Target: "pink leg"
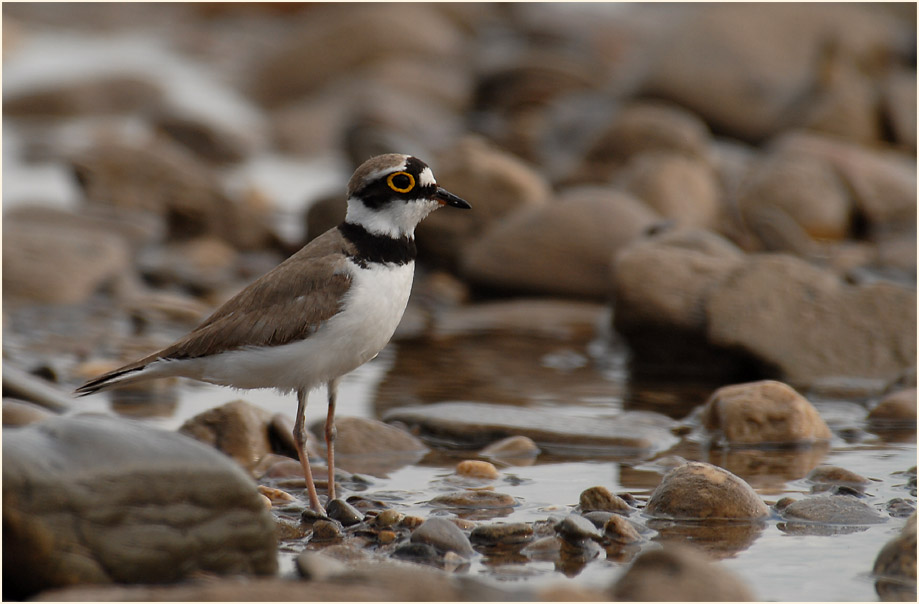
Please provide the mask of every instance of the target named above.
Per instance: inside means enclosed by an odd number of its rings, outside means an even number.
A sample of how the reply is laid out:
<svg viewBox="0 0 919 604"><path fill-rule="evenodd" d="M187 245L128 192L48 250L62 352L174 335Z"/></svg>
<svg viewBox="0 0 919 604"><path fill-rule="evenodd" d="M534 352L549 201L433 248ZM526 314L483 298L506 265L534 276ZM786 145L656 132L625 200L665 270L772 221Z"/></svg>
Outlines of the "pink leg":
<svg viewBox="0 0 919 604"><path fill-rule="evenodd" d="M328 411L325 426L325 437L327 448L328 482L328 493L330 501L335 498L335 479L334 442L337 434L334 422L334 417L337 394L338 378L331 380L328 384Z"/></svg>
<svg viewBox="0 0 919 604"><path fill-rule="evenodd" d="M313 511L322 515L326 514L320 502L313 479L306 448L305 411L308 395L308 390L304 389L297 389L298 407L297 416L293 433L294 441L303 471L309 496L310 506Z"/></svg>

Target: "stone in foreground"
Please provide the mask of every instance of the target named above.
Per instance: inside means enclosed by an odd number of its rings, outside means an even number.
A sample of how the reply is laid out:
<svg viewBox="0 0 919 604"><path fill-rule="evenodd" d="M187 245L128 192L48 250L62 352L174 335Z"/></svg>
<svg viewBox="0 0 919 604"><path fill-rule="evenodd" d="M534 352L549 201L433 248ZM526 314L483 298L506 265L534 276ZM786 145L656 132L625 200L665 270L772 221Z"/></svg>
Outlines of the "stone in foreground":
<svg viewBox="0 0 919 604"><path fill-rule="evenodd" d="M26 598L46 589L92 583L171 583L202 572L221 574L274 574L277 570L275 525L253 482L239 466L219 452L181 435L111 418L94 416L53 418L27 427L3 430L3 502L4 598Z"/></svg>

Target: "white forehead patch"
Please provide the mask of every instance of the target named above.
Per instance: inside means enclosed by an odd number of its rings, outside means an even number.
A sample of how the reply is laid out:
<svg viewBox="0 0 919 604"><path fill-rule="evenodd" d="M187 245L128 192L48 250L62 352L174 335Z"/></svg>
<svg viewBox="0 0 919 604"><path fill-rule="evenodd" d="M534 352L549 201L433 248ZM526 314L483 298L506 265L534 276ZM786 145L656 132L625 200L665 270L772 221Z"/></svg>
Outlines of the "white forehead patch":
<svg viewBox="0 0 919 604"><path fill-rule="evenodd" d="M395 166L391 165L376 171L372 172L365 176L365 182L371 182L380 179L391 172L400 171L404 171L406 168L407 161L404 161L400 164Z"/></svg>
<svg viewBox="0 0 919 604"><path fill-rule="evenodd" d="M419 175L420 186L429 186L436 185L436 182L434 178L433 173L430 168L426 166Z"/></svg>

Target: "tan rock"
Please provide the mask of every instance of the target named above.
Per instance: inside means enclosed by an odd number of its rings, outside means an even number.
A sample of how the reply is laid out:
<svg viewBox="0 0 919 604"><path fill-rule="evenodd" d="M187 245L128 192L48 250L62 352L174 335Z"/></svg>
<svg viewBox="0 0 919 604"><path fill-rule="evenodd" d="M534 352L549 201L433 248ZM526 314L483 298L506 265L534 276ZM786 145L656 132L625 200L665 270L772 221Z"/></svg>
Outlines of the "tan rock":
<svg viewBox="0 0 919 604"><path fill-rule="evenodd" d="M721 519L756 520L769 516L768 508L748 484L736 475L714 465L700 462L689 462L674 469L667 473L652 494L644 512L652 516L682 519Z"/></svg>
<svg viewBox="0 0 919 604"><path fill-rule="evenodd" d="M271 413L242 400L237 400L209 410L189 419L179 428L179 432L212 446L226 454L249 471L255 468L261 458L271 453L271 445L268 435L268 425L272 417Z"/></svg>
<svg viewBox="0 0 919 604"><path fill-rule="evenodd" d="M657 215L645 205L626 194L603 188L571 190L561 199L545 207L521 209L494 226L470 246L462 261L462 272L473 284L506 292L547 294L574 297L605 299L611 293L608 279L616 253L630 243L640 238L658 219Z"/></svg>
<svg viewBox="0 0 919 604"><path fill-rule="evenodd" d="M708 341L712 344L744 352L767 366L775 368L785 381L799 385L806 385L824 378L843 376L883 380L894 379L903 369L916 365L916 294L914 290L883 282L854 286L847 284L829 272L791 256L766 254L752 257L711 289L705 302Z"/></svg>
<svg viewBox="0 0 919 604"><path fill-rule="evenodd" d="M801 444L830 439L831 432L817 411L809 401L789 386L778 381L767 380L723 387L714 392L706 403L702 417L703 426L711 432L722 435L729 445L738 445Z"/></svg>
<svg viewBox="0 0 919 604"><path fill-rule="evenodd" d="M464 460L457 465L455 471L458 476L471 478L493 480L499 478L499 473L496 467L490 462L475 460Z"/></svg>

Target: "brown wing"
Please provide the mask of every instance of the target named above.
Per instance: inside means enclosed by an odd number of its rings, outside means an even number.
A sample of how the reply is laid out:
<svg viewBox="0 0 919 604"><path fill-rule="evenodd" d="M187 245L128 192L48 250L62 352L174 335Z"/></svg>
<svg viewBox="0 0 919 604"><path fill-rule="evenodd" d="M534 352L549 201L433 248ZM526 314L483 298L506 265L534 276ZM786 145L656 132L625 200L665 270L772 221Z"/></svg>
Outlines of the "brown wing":
<svg viewBox="0 0 919 604"><path fill-rule="evenodd" d="M229 300L194 330L167 348L93 379L76 389L77 395L86 395L110 386L159 358L192 358L248 346L277 346L310 336L323 322L340 312L340 300L350 288L351 279L346 269L345 253L353 255L356 251L337 228L326 232Z"/></svg>
<svg viewBox="0 0 919 604"><path fill-rule="evenodd" d="M336 228L316 239L228 301L193 331L167 348L147 358L192 358L248 346L277 346L308 337L323 323L341 310L340 300L350 288L351 278L346 269L345 251L349 251L350 243L342 237Z"/></svg>

